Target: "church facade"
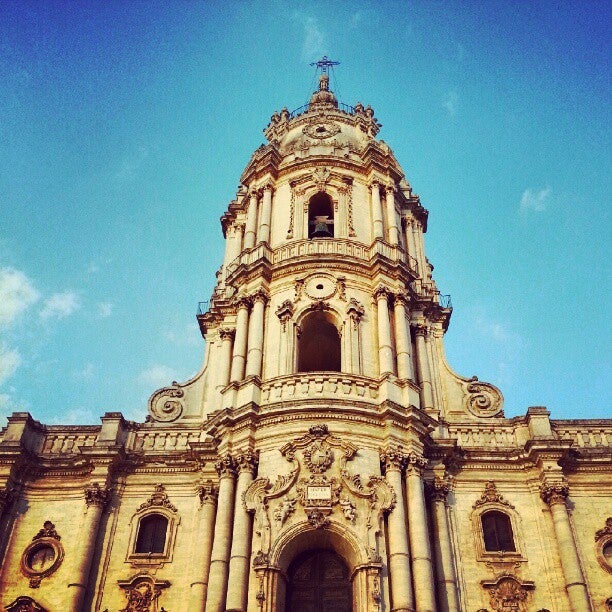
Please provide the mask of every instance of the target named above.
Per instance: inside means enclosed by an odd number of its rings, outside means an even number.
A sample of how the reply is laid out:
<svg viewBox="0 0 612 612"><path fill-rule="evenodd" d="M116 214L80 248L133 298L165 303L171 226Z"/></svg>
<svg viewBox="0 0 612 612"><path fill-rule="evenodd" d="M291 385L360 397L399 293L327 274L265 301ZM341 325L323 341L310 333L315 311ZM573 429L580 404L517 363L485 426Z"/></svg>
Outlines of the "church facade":
<svg viewBox="0 0 612 612"><path fill-rule="evenodd" d="M370 107L341 105L331 91L325 65L317 89L306 107L274 114L264 132L268 143L257 148L241 177L239 190L221 220L227 248L211 301L202 304L197 318L207 347L202 370L191 380L158 390L150 397L146 422L127 422L120 413L107 412L96 426L48 426L19 411L0 433L0 609L21 612L230 612L483 612L488 611L581 612L612 609L611 422L600 420L552 420L545 407L530 407L522 417L504 418L502 393L489 383L455 374L444 358L444 335L453 312L449 298L439 293L423 245L429 217L387 144L376 138L380 127Z"/></svg>

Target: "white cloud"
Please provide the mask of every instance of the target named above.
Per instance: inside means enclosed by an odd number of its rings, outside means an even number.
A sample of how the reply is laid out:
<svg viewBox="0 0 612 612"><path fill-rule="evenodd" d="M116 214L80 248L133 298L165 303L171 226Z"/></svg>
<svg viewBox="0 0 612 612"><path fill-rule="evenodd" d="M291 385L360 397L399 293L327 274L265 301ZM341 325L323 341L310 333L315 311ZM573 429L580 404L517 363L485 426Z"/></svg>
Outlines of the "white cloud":
<svg viewBox="0 0 612 612"><path fill-rule="evenodd" d="M60 293L55 293L45 300L44 306L40 313L40 317L46 320L52 318L64 318L72 314L80 308L80 300L78 295L72 291L67 291Z"/></svg>
<svg viewBox="0 0 612 612"><path fill-rule="evenodd" d="M447 112L449 117L455 117L457 113L457 108L459 97L458 99L458 94L456 90L453 90L448 93L443 105Z"/></svg>
<svg viewBox="0 0 612 612"><path fill-rule="evenodd" d="M32 283L24 273L9 267L4 268L0 268L0 326L9 326L13 324L19 315L31 305L39 299L39 294Z"/></svg>
<svg viewBox="0 0 612 612"><path fill-rule="evenodd" d="M530 210L537 212L541 212L545 210L547 205L547 201L552 192L549 186L534 193L531 189L527 189L523 192L519 208L520 212L525 213Z"/></svg>
<svg viewBox="0 0 612 612"><path fill-rule="evenodd" d="M311 62L316 61L326 53L326 46L324 33L320 27L316 17L304 15L303 13L296 12L293 17L300 21L304 30L304 39L301 52L303 61Z"/></svg>
<svg viewBox="0 0 612 612"><path fill-rule="evenodd" d="M3 344L0 344L0 385L13 376L13 375L21 364L22 360L20 353L17 349L12 349Z"/></svg>
<svg viewBox="0 0 612 612"><path fill-rule="evenodd" d="M49 424L75 425L78 424L92 424L99 423L99 415L95 415L94 410L76 407L63 412L54 413L49 419Z"/></svg>
<svg viewBox="0 0 612 612"><path fill-rule="evenodd" d="M98 304L98 316L102 318L106 318L111 316L114 306L111 302L102 302Z"/></svg>
<svg viewBox="0 0 612 612"><path fill-rule="evenodd" d="M87 362L82 369L73 372L74 378L83 380L92 379L95 375L95 369L92 363Z"/></svg>
<svg viewBox="0 0 612 612"><path fill-rule="evenodd" d="M148 387L155 387L157 388L170 385L177 377L176 372L171 368L167 366L159 364L155 364L143 371L138 376L138 382Z"/></svg>

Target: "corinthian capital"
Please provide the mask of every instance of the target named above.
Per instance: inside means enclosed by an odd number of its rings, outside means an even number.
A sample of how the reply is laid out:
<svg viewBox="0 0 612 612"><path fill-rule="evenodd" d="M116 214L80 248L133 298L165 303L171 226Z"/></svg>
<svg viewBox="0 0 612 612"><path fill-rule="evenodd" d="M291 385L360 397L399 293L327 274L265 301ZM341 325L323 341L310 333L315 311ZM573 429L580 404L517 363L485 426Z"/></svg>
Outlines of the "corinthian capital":
<svg viewBox="0 0 612 612"><path fill-rule="evenodd" d="M540 494L543 501L549 506L560 503L564 505L569 494L569 485L564 481L554 483L543 483L540 487Z"/></svg>
<svg viewBox="0 0 612 612"><path fill-rule="evenodd" d="M93 483L84 489L85 500L87 506L97 506L104 507L109 500L111 491L108 487L102 486L98 483Z"/></svg>
<svg viewBox="0 0 612 612"><path fill-rule="evenodd" d="M217 501L218 493L218 489L214 485L211 480L207 480L207 481L198 485L197 490L201 505L210 504L216 505Z"/></svg>
<svg viewBox="0 0 612 612"><path fill-rule="evenodd" d="M382 285L379 285L374 292L374 298L377 300L383 298L388 299L388 297L393 294L392 293L390 289Z"/></svg>
<svg viewBox="0 0 612 612"><path fill-rule="evenodd" d="M390 447L380 450L380 457L381 465L386 473L390 471L401 471L404 469L406 461L406 455L400 447Z"/></svg>
<svg viewBox="0 0 612 612"><path fill-rule="evenodd" d="M436 476L432 482L428 485L428 492L431 499L435 502L444 502L452 489L452 481L449 479Z"/></svg>
<svg viewBox="0 0 612 612"><path fill-rule="evenodd" d="M258 463L258 455L250 449L244 452L237 455L235 461L239 472L249 472L254 475L257 469Z"/></svg>
<svg viewBox="0 0 612 612"><path fill-rule="evenodd" d="M406 454L405 470L407 474L416 473L420 475L423 468L427 465L428 461L421 454L414 452L410 452Z"/></svg>
<svg viewBox="0 0 612 612"><path fill-rule="evenodd" d="M215 468L220 478L225 477L235 477L236 473L236 464L234 459L229 455L223 455L215 464Z"/></svg>
<svg viewBox="0 0 612 612"><path fill-rule="evenodd" d="M225 328L220 328L219 331L219 335L222 341L223 340L229 340L233 339L235 333L235 329Z"/></svg>
<svg viewBox="0 0 612 612"><path fill-rule="evenodd" d="M260 301L266 304L269 298L267 292L263 289L258 289L257 291L250 296L253 303Z"/></svg>

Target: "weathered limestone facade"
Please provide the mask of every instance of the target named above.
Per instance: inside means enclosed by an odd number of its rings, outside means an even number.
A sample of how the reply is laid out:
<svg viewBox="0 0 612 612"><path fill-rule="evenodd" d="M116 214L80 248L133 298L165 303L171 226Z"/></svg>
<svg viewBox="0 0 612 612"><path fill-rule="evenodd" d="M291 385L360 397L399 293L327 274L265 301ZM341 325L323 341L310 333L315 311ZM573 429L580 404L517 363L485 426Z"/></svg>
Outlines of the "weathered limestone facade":
<svg viewBox="0 0 612 612"><path fill-rule="evenodd" d="M153 393L146 423L127 422L120 413L105 413L100 426L44 426L25 413L14 413L0 436L0 607L4 610L175 612L350 610L357 612L516 611L581 612L612 609L611 422L598 420L553 421L544 407L530 407L524 417L504 418L501 392L491 384L458 376L445 361L443 340L451 315L450 300L438 292L423 248L428 216L386 143L375 139L380 127L370 107L338 105L324 73L309 105L298 112L276 112L265 131L268 142L257 149L241 177L239 191L221 220L227 248L213 296L197 316L207 345L203 368L193 379Z"/></svg>

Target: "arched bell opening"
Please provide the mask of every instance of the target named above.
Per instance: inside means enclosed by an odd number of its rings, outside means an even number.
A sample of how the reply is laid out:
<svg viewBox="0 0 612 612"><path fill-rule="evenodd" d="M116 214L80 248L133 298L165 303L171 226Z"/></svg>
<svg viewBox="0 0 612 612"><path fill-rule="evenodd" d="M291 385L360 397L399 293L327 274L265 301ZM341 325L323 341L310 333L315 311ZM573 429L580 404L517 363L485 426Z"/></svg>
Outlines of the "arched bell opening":
<svg viewBox="0 0 612 612"><path fill-rule="evenodd" d="M341 338L331 313L321 311L314 311L306 315L298 328L297 347L297 372L303 372L328 371L341 372Z"/></svg>
<svg viewBox="0 0 612 612"><path fill-rule="evenodd" d="M334 220L333 205L331 197L326 192L318 192L310 199L308 207L308 238L334 238Z"/></svg>

